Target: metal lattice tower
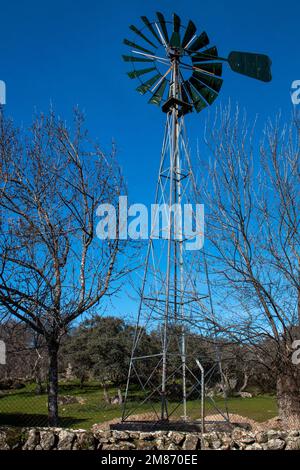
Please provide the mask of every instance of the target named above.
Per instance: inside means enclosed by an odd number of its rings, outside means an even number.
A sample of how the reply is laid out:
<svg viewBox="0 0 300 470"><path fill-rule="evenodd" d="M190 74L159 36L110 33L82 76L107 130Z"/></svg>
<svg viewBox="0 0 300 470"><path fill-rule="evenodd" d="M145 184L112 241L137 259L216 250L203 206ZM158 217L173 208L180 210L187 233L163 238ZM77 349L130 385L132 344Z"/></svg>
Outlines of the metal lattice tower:
<svg viewBox="0 0 300 470"><path fill-rule="evenodd" d="M144 26L140 29L130 26L136 37L133 41L124 40L131 53L122 57L125 61L131 63L133 70L128 73L130 78L141 80L137 90L141 94L152 93L148 103L160 106L166 115L166 122L152 220L164 220L161 225L157 224L151 234L146 254L144 274L141 282L140 299L124 403L123 422L129 421L136 408L131 405L130 393L132 383L141 390L140 405L151 403L155 419L159 424L166 423L181 408L180 418L184 421L188 420L187 400L196 396L201 398L202 425L204 413L204 368L193 343L189 344L193 324L197 322L197 310L206 294L201 294L201 282L195 276L196 251L185 249L191 241L183 229L183 206L187 212L186 217L194 223L197 218L195 212L195 183L189 155L189 147L185 129L184 116L193 111L199 112L214 102L222 85L222 63L227 62L233 71L264 81L271 81L270 59L265 55L232 51L226 59L219 56L216 46L209 46L209 39L206 33L196 34L196 27L191 20L186 27L182 26L179 16L173 13L173 22L167 22L161 13L157 13L157 19L151 23L145 16L141 17ZM157 353L149 355L144 352L145 333L155 329L160 333L161 341L157 348ZM200 238L203 227L196 227ZM204 278L208 279L203 267Z"/></svg>

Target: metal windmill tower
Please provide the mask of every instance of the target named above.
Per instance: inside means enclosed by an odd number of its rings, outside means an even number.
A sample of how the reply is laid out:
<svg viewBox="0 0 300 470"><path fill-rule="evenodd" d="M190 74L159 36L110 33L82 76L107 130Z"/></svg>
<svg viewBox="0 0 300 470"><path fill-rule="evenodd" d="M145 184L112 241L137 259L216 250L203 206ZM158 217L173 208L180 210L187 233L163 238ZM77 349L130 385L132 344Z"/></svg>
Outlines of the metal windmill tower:
<svg viewBox="0 0 300 470"><path fill-rule="evenodd" d="M166 212L161 214L155 205L154 219L165 218L161 228L151 233L146 256L144 274L141 283L140 300L129 371L124 405L123 424L129 425L136 408L132 406L131 385L139 387L143 395L138 394L140 405L151 403L155 420L161 428L168 423L181 404L181 420L188 421L187 400L196 396L201 397L203 419L204 387L204 369L193 341L189 347L190 326L195 319L196 307L203 297L199 283L193 277L194 250L185 249L190 241L184 232L181 221L183 203L190 209L188 215L195 225L197 219L192 206L195 183L189 157L188 143L185 131L184 116L194 111L198 113L213 103L217 97L223 82L221 78L223 62L227 63L233 71L267 82L271 80L270 59L265 55L232 51L227 58L220 57L216 47L211 45L206 33L197 34L195 25L191 20L186 27L182 25L179 16L174 13L172 22L167 21L159 11L154 22L142 15L142 27L129 26L135 37L132 41L125 39L124 44L129 47L130 53L122 58L132 66L129 77L140 81L137 91L143 95L150 91L149 103L158 105L167 116L157 183L155 204L163 204ZM144 342L145 332L155 328L161 334L161 342L155 354L147 354ZM200 239L202 227L196 227ZM173 211L167 211L167 207L174 207Z"/></svg>

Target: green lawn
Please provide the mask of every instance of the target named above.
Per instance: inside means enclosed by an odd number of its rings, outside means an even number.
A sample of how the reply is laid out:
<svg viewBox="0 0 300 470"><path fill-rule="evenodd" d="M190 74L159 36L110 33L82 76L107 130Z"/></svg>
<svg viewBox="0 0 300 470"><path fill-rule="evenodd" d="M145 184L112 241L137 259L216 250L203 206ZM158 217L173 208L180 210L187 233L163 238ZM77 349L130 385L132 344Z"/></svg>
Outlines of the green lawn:
<svg viewBox="0 0 300 470"><path fill-rule="evenodd" d="M121 415L121 410L119 405L108 405L103 400L103 393L98 383L90 383L86 385L81 389L75 384L66 384L60 385L60 394L81 397L86 401L82 404L60 405L60 425L65 427L89 429L93 424L98 423L116 418ZM1 393L0 398L0 425L27 426L47 426L47 395L36 396L34 392L34 385L27 385L25 388L7 393ZM259 421L263 421L276 416L277 412L275 397L263 395L252 398L230 398L227 403L229 412L239 414ZM200 405L199 401L188 401L188 415L193 419L199 418L199 409ZM138 413L151 411L150 405L144 405L135 412ZM216 403L219 408L224 409L224 401L217 398ZM208 400L206 404L207 413L215 411L214 410ZM112 397L115 393L115 390L110 388L109 392ZM132 405L134 409L138 403L133 402ZM171 404L170 407L175 406L175 404Z"/></svg>

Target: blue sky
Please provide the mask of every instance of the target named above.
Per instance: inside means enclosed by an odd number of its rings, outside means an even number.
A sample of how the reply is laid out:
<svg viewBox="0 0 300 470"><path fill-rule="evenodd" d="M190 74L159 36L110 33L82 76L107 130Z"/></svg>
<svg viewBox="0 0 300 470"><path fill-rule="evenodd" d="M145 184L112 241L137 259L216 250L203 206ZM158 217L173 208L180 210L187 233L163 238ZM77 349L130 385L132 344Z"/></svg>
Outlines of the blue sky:
<svg viewBox="0 0 300 470"><path fill-rule="evenodd" d="M0 35L0 78L7 84L7 114L13 117L17 124L29 124L35 110L46 111L51 103L60 115L69 118L73 107L77 104L86 113L88 126L93 136L98 137L104 148L108 150L112 139L116 141L120 160L128 184L130 199L141 202L152 198L157 171L165 116L157 107L148 105L146 99L135 92L135 83L126 76L127 65L121 61L121 54L127 51L122 43L123 37L128 37L130 24L141 25L139 15L147 15L151 20L157 10L162 11L168 19L175 10L185 24L190 17L199 28L206 30L212 42L218 46L220 55L225 56L232 50L249 51L267 53L273 60L273 81L266 84L235 74L225 67L224 82L218 103L227 103L229 98L247 110L250 116L259 115L258 126L262 126L267 117L275 115L280 108L285 117L291 113L290 88L292 81L300 78L300 2L295 0L276 2L269 0L255 0L243 2L236 0L210 2L167 0L144 2L133 0L122 1L70 0L23 1L19 0L0 1L1 24ZM192 148L199 137L200 147L206 111L198 115L193 114L187 117L188 132Z"/></svg>

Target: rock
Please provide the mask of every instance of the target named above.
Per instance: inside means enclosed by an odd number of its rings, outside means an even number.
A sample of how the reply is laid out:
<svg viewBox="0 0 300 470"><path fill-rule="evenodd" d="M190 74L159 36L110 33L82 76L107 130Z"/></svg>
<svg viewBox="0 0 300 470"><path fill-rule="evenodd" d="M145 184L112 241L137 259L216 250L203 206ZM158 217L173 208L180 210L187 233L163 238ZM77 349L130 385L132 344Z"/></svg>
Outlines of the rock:
<svg viewBox="0 0 300 470"><path fill-rule="evenodd" d="M293 430L288 433L288 437L298 437L300 434L300 432L296 430Z"/></svg>
<svg viewBox="0 0 300 470"><path fill-rule="evenodd" d="M300 437L289 437L286 442L286 445L285 450L300 450Z"/></svg>
<svg viewBox="0 0 300 470"><path fill-rule="evenodd" d="M250 445L247 445L245 448L245 450L263 450L262 446L258 443L256 442Z"/></svg>
<svg viewBox="0 0 300 470"><path fill-rule="evenodd" d="M5 431L2 431L1 429L0 434L0 450L8 450L10 449L7 443L6 442L6 435Z"/></svg>
<svg viewBox="0 0 300 470"><path fill-rule="evenodd" d="M134 440L136 439L140 439L140 432L136 431L130 431L129 433L129 437Z"/></svg>
<svg viewBox="0 0 300 470"><path fill-rule="evenodd" d="M251 393L247 392L239 392L238 395L239 396L242 398L252 398L253 396Z"/></svg>
<svg viewBox="0 0 300 470"><path fill-rule="evenodd" d="M231 446L232 440L230 436L226 435L222 435L221 440L222 443L221 450L229 450Z"/></svg>
<svg viewBox="0 0 300 470"><path fill-rule="evenodd" d="M253 444L254 441L255 443L255 435L251 432L245 432L244 430L237 428L235 428L232 433L232 438L234 441L238 441L242 443L243 444Z"/></svg>
<svg viewBox="0 0 300 470"><path fill-rule="evenodd" d="M132 442L120 441L118 445L118 449L121 450L131 450L136 448L135 444Z"/></svg>
<svg viewBox="0 0 300 470"><path fill-rule="evenodd" d="M26 439L25 443L22 448L24 450L34 450L39 443L40 437L39 432L35 429L30 429L27 433Z"/></svg>
<svg viewBox="0 0 300 470"><path fill-rule="evenodd" d="M3 433L4 437L4 442L8 447L11 450L20 450L24 444L25 442L25 436L21 428L6 428Z"/></svg>
<svg viewBox="0 0 300 470"><path fill-rule="evenodd" d="M113 398L112 398L110 402L110 403L114 405L118 405L120 404L119 397L117 396Z"/></svg>
<svg viewBox="0 0 300 470"><path fill-rule="evenodd" d="M115 444L104 443L101 448L101 450L119 450L119 446L114 443Z"/></svg>
<svg viewBox="0 0 300 470"><path fill-rule="evenodd" d="M180 447L179 446L174 444L174 442L171 442L167 448L167 450L180 450Z"/></svg>
<svg viewBox="0 0 300 470"><path fill-rule="evenodd" d="M75 436L74 432L73 432L66 430L61 430L58 435L58 442L57 449L60 450L71 450L72 448L72 446L76 436Z"/></svg>
<svg viewBox="0 0 300 470"><path fill-rule="evenodd" d="M145 440L136 440L135 442L137 450L155 450L156 448L154 439L153 441Z"/></svg>
<svg viewBox="0 0 300 470"><path fill-rule="evenodd" d="M156 438L155 440L155 445L158 451L159 450L164 450L166 447L166 438L163 436Z"/></svg>
<svg viewBox="0 0 300 470"><path fill-rule="evenodd" d="M51 431L40 431L40 444L42 449L45 450L50 450L54 448L56 439L55 434Z"/></svg>
<svg viewBox="0 0 300 470"><path fill-rule="evenodd" d="M112 432L110 431L104 431L100 430L98 431L93 433L96 438L102 443L106 443L110 442L110 441L112 437Z"/></svg>
<svg viewBox="0 0 300 470"><path fill-rule="evenodd" d="M268 441L268 437L267 432L262 431L257 433L256 433L255 437L257 442L260 444L265 443Z"/></svg>
<svg viewBox="0 0 300 470"><path fill-rule="evenodd" d="M267 448L270 450L282 450L285 448L286 444L284 440L277 438L278 439L273 439L269 440L267 444Z"/></svg>
<svg viewBox="0 0 300 470"><path fill-rule="evenodd" d="M211 441L210 440L207 436L204 435L201 440L201 449L206 450L210 448Z"/></svg>
<svg viewBox="0 0 300 470"><path fill-rule="evenodd" d="M175 444L176 446L181 445L185 437L185 434L180 432L172 431L171 430L168 434L168 438L170 438L171 442Z"/></svg>
<svg viewBox="0 0 300 470"><path fill-rule="evenodd" d="M196 450L198 447L199 443L199 439L198 435L194 434L187 434L184 442L182 448L184 450Z"/></svg>
<svg viewBox="0 0 300 470"><path fill-rule="evenodd" d="M267 434L269 440L271 439L275 439L279 437L279 431L275 430L269 430L268 429Z"/></svg>
<svg viewBox="0 0 300 470"><path fill-rule="evenodd" d="M213 441L212 442L212 448L215 450L217 450L221 448L222 446L222 442L219 440L215 440Z"/></svg>
<svg viewBox="0 0 300 470"><path fill-rule="evenodd" d="M128 432L124 431L117 431L117 430L112 432L112 436L116 441L125 440L129 439L130 437Z"/></svg>
<svg viewBox="0 0 300 470"><path fill-rule="evenodd" d="M152 432L141 432L139 438L139 439L144 440L154 440L156 436L156 433Z"/></svg>
<svg viewBox="0 0 300 470"><path fill-rule="evenodd" d="M80 450L94 450L97 445L96 441L97 442L92 433L86 432L82 432L77 434L77 439L75 443L77 448ZM73 448L74 450L74 446L73 445Z"/></svg>

